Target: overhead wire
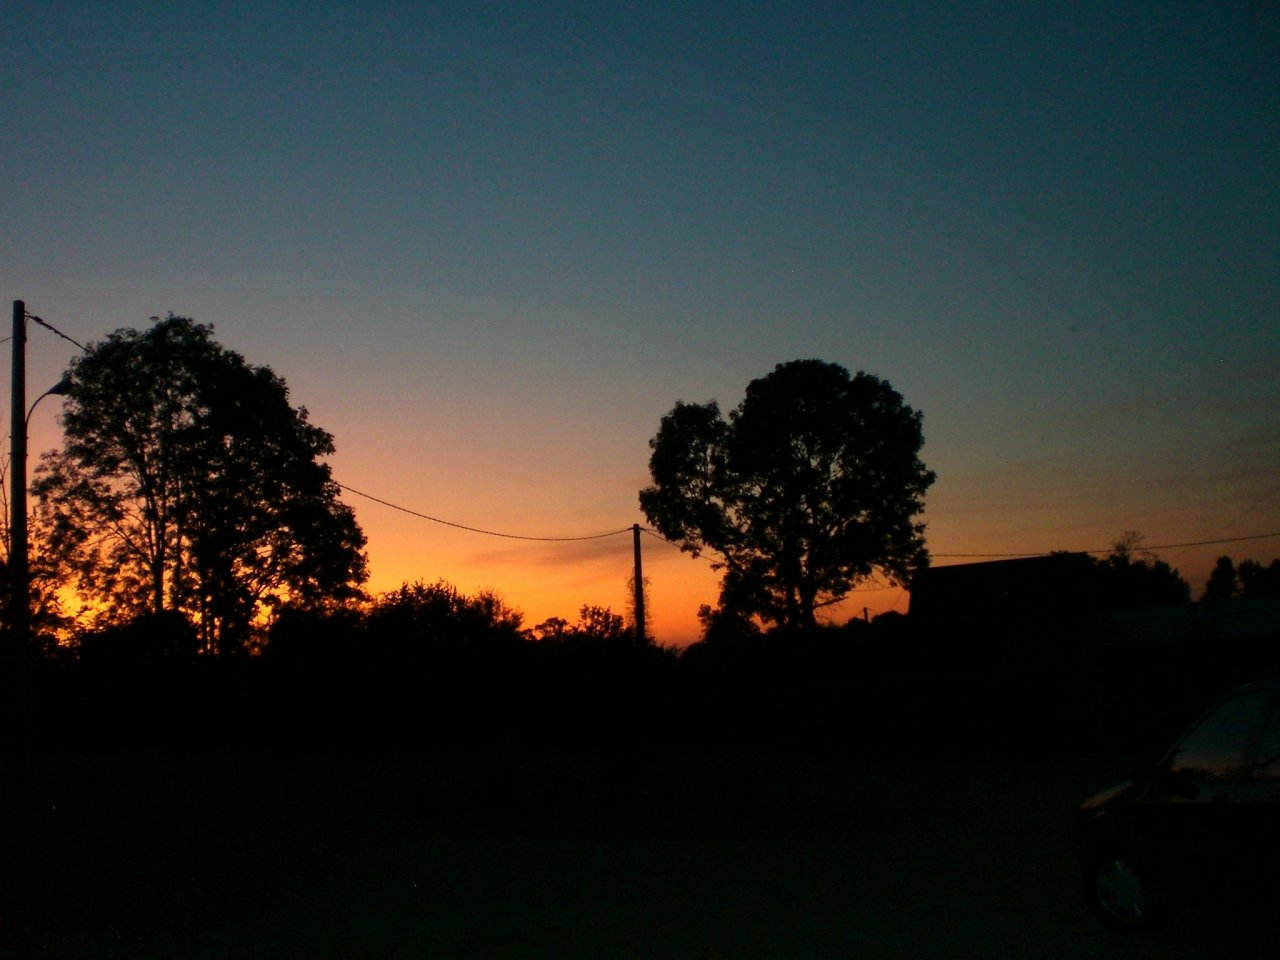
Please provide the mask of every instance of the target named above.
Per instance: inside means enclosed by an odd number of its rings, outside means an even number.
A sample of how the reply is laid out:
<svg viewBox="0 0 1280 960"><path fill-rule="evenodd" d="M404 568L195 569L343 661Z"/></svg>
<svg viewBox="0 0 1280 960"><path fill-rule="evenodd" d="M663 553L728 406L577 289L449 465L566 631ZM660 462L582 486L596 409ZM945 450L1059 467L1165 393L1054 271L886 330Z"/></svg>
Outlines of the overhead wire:
<svg viewBox="0 0 1280 960"><path fill-rule="evenodd" d="M1028 551L1012 553L969 552L965 553L931 553L931 557L942 559L1015 559L1048 556L1056 552L1086 553L1092 555L1109 555L1116 549L1112 546L1107 548L1073 551ZM1266 539L1280 537L1280 531L1255 535L1164 544L1140 547L1144 552L1224 544ZM658 540L678 548L679 544L642 525L641 530Z"/></svg>
<svg viewBox="0 0 1280 960"><path fill-rule="evenodd" d="M87 352L88 348L77 340L66 334L38 316L26 311L25 316L29 319L79 348L83 352Z"/></svg>
<svg viewBox="0 0 1280 960"><path fill-rule="evenodd" d="M1148 552L1202 546L1207 546L1266 539L1280 537L1280 531L1270 533L1245 536L1146 546L1141 546L1141 551ZM1041 551L1039 552L1004 553L936 553L931 556L943 559L961 559L966 558L989 559L1008 559L1047 556L1056 551ZM1115 551L1115 546L1107 548L1064 552L1083 553L1094 555L1108 555Z"/></svg>
<svg viewBox="0 0 1280 960"><path fill-rule="evenodd" d="M601 534L591 534L584 536L528 536L524 534L509 534L495 530L486 530L480 527L461 524L412 509L365 492L347 484L338 484L338 488L384 506L415 517L458 530L465 530L471 534L482 534L486 536L496 536L508 540L531 540L537 543L579 543L583 540L599 540L622 534L630 534L632 527L625 527L621 530L610 530Z"/></svg>
<svg viewBox="0 0 1280 960"><path fill-rule="evenodd" d="M632 532L632 527L592 535L547 537L526 535L495 531L454 522L405 507L340 483L339 488L389 508L442 525L478 534L508 539L538 542L580 542L607 538ZM1147 552L1253 541L1280 537L1280 531L1270 533L1148 546L1143 548ZM1053 551L1027 551L1014 553L936 553L931 556L940 559L1016 559L1050 555ZM25 317L77 347L83 352L89 352L86 346L37 315L26 312ZM676 548L681 545L642 525L641 531ZM1114 547L1098 549L1071 551L1093 555L1107 555L1114 551ZM1242 515L1246 515L1276 492L1272 490L1247 508ZM0 340L7 342L11 337Z"/></svg>
<svg viewBox="0 0 1280 960"><path fill-rule="evenodd" d="M466 525L430 515L386 500L344 484L338 483L338 487L348 492L395 510L442 525L478 534L508 539L537 542L580 542L607 538L631 532L631 527L598 534L578 536L534 536L497 531ZM25 317L79 348L83 352L89 352L86 346L37 315L26 312Z"/></svg>
<svg viewBox="0 0 1280 960"><path fill-rule="evenodd" d="M1280 493L1280 484L1269 490L1251 503L1236 515L1232 520L1221 527L1221 531L1224 532L1246 517L1265 502L1273 498Z"/></svg>

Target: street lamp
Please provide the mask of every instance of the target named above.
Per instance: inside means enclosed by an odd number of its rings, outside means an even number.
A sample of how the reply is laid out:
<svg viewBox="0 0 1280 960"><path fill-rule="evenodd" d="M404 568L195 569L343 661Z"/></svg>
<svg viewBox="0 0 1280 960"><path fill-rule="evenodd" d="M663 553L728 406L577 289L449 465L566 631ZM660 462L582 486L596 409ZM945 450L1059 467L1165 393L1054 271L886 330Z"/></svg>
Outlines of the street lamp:
<svg viewBox="0 0 1280 960"><path fill-rule="evenodd" d="M36 405L47 396L68 394L72 383L65 377L43 393L27 409L25 398L25 368L26 314L24 301L14 301L13 308L11 426L10 501L10 566L11 605L10 615L12 630L13 655L21 656L30 632L29 552L27 506L27 425Z"/></svg>
<svg viewBox="0 0 1280 960"><path fill-rule="evenodd" d="M65 376L39 396L36 399L27 410L24 423L28 424L33 411L40 401L49 396L64 396L70 394L73 384L69 377Z"/></svg>

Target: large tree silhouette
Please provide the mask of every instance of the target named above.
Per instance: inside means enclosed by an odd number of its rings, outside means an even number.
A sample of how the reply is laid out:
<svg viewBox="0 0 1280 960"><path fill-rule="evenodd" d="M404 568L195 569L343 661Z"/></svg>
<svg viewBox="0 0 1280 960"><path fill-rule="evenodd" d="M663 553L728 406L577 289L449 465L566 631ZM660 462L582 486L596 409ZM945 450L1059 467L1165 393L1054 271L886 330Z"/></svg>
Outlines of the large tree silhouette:
<svg viewBox="0 0 1280 960"><path fill-rule="evenodd" d="M715 401L703 404L677 403L650 442L652 486L640 491L640 504L647 518L665 535L696 555L708 547L724 556L721 607L755 615L786 628L812 628L818 607L841 600L855 585L880 569L892 582L901 582L927 560L922 523L915 522L934 476L918 458L923 441L920 417L887 382L862 371L852 376L839 364L797 359L748 384L744 401L724 419Z"/></svg>
<svg viewBox="0 0 1280 960"><path fill-rule="evenodd" d="M241 644L262 604L309 603L350 593L365 579L364 537L350 509L338 500L338 488L322 458L334 451L332 435L310 423L306 409L291 407L286 383L268 367L254 366L212 340L212 328L172 314L145 331L118 330L74 360L68 372L71 389L63 408L64 445L44 456L33 488L52 520L54 545L73 561L79 590L117 620L141 613L182 612L198 625L204 644L225 651Z"/></svg>

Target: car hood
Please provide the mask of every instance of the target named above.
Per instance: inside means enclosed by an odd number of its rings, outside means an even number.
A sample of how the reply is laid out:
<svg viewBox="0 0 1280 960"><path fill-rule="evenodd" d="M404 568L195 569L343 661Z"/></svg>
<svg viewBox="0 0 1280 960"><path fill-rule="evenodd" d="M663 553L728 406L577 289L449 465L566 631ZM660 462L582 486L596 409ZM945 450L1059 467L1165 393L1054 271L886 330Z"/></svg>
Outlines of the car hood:
<svg viewBox="0 0 1280 960"><path fill-rule="evenodd" d="M1086 817L1099 814L1120 799L1129 796L1137 787L1137 783L1132 780L1127 780L1110 787L1093 795L1082 803L1079 809L1079 814Z"/></svg>

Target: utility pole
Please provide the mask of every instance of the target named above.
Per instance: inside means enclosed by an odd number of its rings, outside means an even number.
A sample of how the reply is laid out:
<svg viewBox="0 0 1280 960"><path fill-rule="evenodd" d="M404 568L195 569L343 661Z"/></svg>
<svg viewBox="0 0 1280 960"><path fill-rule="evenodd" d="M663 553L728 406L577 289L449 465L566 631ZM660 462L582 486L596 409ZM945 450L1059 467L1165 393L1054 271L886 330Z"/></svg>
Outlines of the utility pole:
<svg viewBox="0 0 1280 960"><path fill-rule="evenodd" d="M635 621L635 637L637 646L642 646L646 643L645 627L644 584L641 557L641 527L637 522L633 527L634 561L634 597Z"/></svg>
<svg viewBox="0 0 1280 960"><path fill-rule="evenodd" d="M28 638L30 616L28 591L29 569L26 482L27 449L25 383L26 314L24 301L13 301L12 327L10 506L10 553L9 560L11 588L10 618L12 627L11 656L20 657L24 654Z"/></svg>

